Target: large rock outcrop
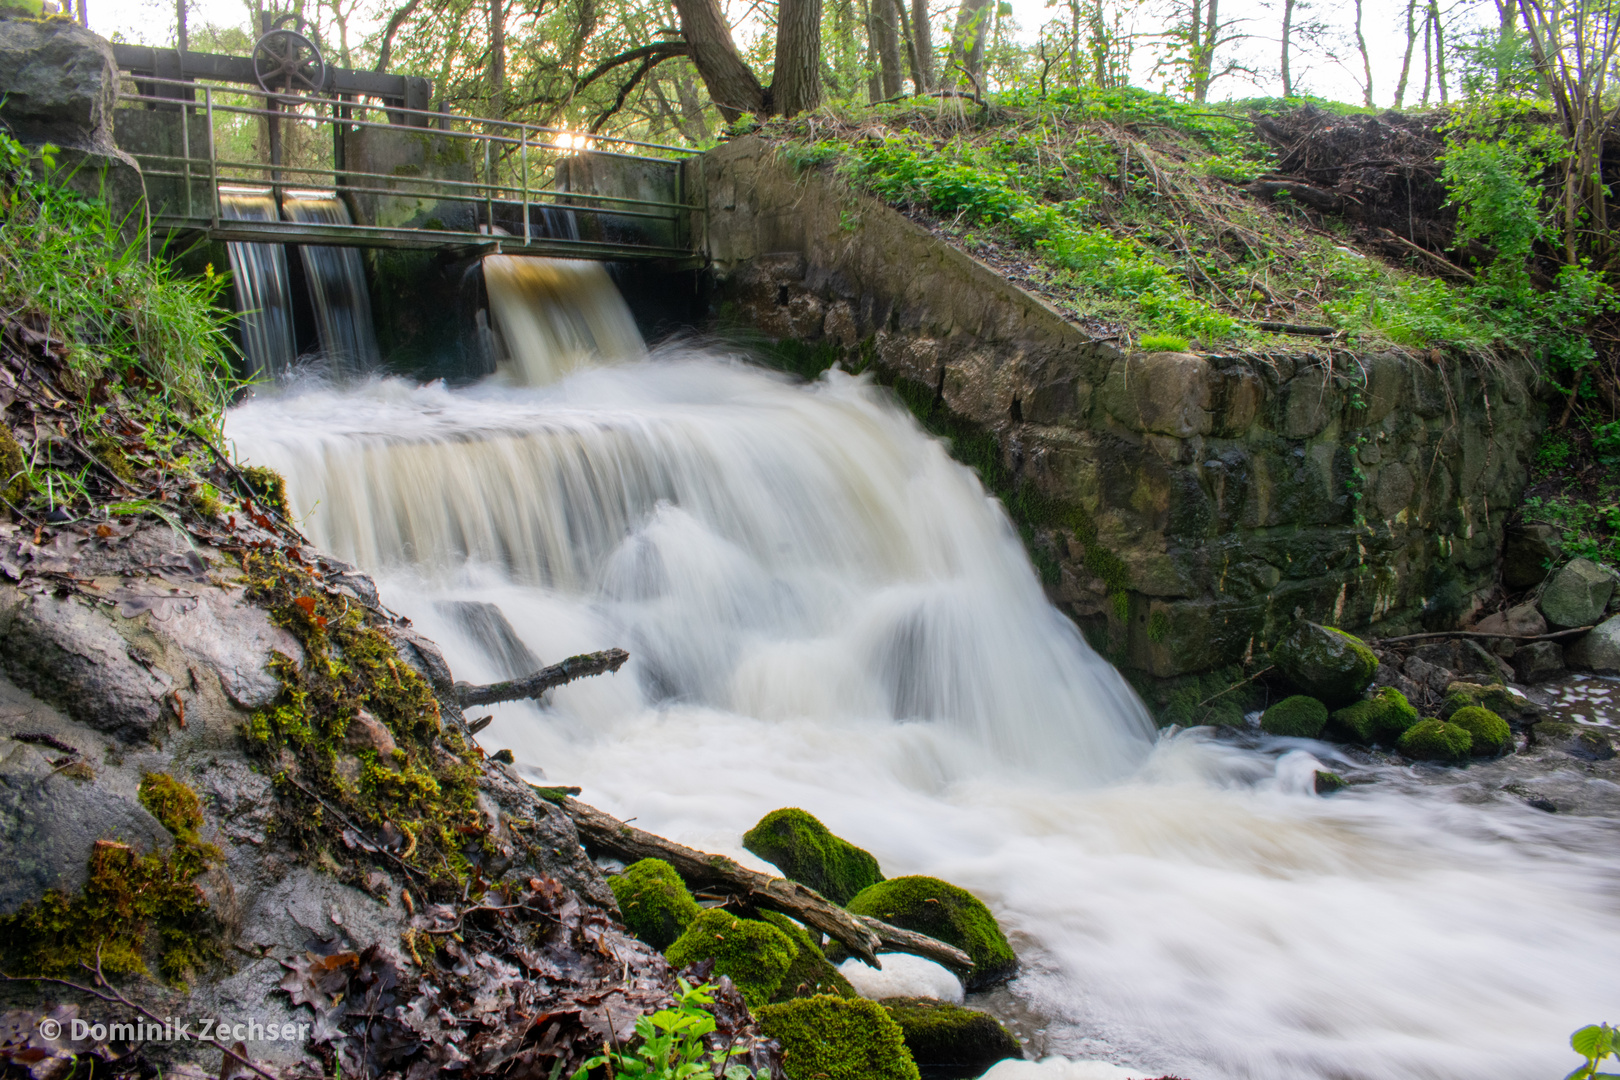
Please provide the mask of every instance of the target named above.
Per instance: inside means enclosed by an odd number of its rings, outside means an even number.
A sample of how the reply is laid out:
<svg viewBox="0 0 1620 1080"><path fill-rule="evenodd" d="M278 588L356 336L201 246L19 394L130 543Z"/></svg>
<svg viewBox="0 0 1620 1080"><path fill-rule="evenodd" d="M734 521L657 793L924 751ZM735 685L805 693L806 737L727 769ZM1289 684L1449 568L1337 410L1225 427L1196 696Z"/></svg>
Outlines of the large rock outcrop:
<svg viewBox="0 0 1620 1080"><path fill-rule="evenodd" d="M939 431L991 434L998 448L998 492L1014 503L1050 592L1108 656L1133 674L1159 679L1209 671L1262 656L1303 617L1375 636L1454 625L1494 583L1504 527L1527 480L1526 454L1543 421L1524 371L1451 356L1329 348L1234 354L1130 353L1091 335L1043 301L896 212L821 171L794 172L765 140L744 137L706 154L688 177L706 193L709 249L718 276L717 321L804 342L853 368L873 370Z"/></svg>

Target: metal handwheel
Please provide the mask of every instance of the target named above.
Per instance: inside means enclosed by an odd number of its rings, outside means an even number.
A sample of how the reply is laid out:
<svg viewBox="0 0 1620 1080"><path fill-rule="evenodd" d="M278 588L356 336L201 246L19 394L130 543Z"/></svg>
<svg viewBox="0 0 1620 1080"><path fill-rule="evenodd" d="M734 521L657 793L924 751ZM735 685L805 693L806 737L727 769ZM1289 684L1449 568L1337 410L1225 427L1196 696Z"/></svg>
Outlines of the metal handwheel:
<svg viewBox="0 0 1620 1080"><path fill-rule="evenodd" d="M317 44L303 33L303 20L297 15L287 15L277 20L276 24L255 43L252 57L255 75L261 87L268 93L286 98L304 94L318 93L324 89L327 73L325 60ZM290 19L299 29L284 26Z"/></svg>

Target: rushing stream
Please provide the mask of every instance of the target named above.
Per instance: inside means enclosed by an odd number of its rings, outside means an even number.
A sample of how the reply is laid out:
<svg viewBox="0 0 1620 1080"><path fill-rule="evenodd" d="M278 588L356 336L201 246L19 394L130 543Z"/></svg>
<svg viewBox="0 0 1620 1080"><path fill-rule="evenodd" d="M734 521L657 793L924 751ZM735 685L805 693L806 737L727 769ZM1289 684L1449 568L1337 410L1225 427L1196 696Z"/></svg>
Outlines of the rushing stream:
<svg viewBox="0 0 1620 1080"><path fill-rule="evenodd" d="M465 390L384 380L273 391L233 411L228 427L240 454L283 471L312 541L375 572L386 601L443 646L459 679L493 681L578 652L619 645L634 655L622 672L561 688L546 705L502 705L480 740L648 830L763 866L740 849L740 834L774 807L801 806L878 857L886 874L930 873L972 890L998 913L1026 967L998 1002L1041 1052L1196 1078L1547 1078L1569 1071L1568 1031L1612 1014L1620 995L1619 829L1605 819L1542 814L1511 798L1480 803L1391 767L1381 782L1321 799L1310 788L1319 745L1275 739L1244 748L1197 730L1159 739L1139 701L1045 598L1015 532L974 478L867 380L837 373L804 387L715 352L625 343L621 302L590 271L532 274L492 274L490 294L514 361L501 376ZM1056 1063L1028 1074L1054 1080L1098 1073ZM578 343L587 339L620 355L580 362Z"/></svg>

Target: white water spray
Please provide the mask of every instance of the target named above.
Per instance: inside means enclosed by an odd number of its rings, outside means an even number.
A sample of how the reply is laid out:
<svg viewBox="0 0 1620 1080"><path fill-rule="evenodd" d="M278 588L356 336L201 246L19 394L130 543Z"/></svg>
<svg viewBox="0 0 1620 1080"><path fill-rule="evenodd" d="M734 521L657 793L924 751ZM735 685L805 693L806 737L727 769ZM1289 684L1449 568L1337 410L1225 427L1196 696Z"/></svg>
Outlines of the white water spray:
<svg viewBox="0 0 1620 1080"><path fill-rule="evenodd" d="M1013 994L1048 1026L1038 1039L1048 1051L1212 1078L1525 1078L1568 1071L1567 1032L1608 1014L1620 985L1612 826L1545 816L1509 801L1473 806L1393 774L1387 782L1323 800L1309 793L1312 745L1240 750L1194 732L1158 742L1131 692L1046 602L1013 530L974 480L867 381L837 374L806 388L709 354L660 349L649 360L581 370L546 387L451 390L382 381L258 400L234 412L229 430L246 457L279 468L315 542L376 572L387 600L445 646L458 678L484 682L580 651L622 644L635 657L622 673L561 688L548 707L502 705L482 740L653 831L760 865L739 849L740 834L770 808L800 805L878 856L887 874L932 873L973 890L999 914L1027 964ZM1097 1076L1097 1068L1028 1065L1030 1077Z"/></svg>

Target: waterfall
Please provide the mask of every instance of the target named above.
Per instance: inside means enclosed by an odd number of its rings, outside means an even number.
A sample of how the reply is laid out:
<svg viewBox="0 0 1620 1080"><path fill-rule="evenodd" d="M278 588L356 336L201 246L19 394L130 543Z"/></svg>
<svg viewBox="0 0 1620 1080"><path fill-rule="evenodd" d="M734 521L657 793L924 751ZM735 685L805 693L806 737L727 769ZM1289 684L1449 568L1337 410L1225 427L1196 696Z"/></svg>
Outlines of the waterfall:
<svg viewBox="0 0 1620 1080"><path fill-rule="evenodd" d="M740 848L740 834L771 808L800 805L878 857L886 874L930 873L971 889L995 910L1025 962L1024 974L991 1003L1030 1020L1024 1031L1042 1052L1209 1080L1530 1080L1569 1070L1568 1031L1607 1016L1620 994L1615 823L1595 816L1541 814L1500 793L1499 763L1440 773L1346 759L1325 743L1193 731L1156 736L1135 694L1047 601L1014 529L982 486L870 379L836 372L803 386L712 350L630 347L625 314L604 280L577 266L491 261L497 320L523 376L456 390L383 379L301 389L234 409L227 431L245 458L280 469L312 541L375 572L386 601L444 646L458 678L479 682L587 650L623 645L633 656L622 672L559 688L547 702L496 705L482 745L511 748L527 774L583 786L585 800L679 841L762 865ZM1318 764L1379 778L1326 799L1313 794ZM1030 1068L1047 1080L1097 1073L1056 1064ZM1600 800L1608 781L1570 772Z"/></svg>
<svg viewBox="0 0 1620 1080"><path fill-rule="evenodd" d="M482 260L490 308L505 345L503 361L514 381L535 387L555 382L578 367L645 356L645 346L629 312L600 262L491 255ZM557 212L569 232L575 230L572 212ZM554 218L548 213L546 223L553 226Z"/></svg>
<svg viewBox="0 0 1620 1080"><path fill-rule="evenodd" d="M329 371L334 374L353 374L374 371L380 363L363 261L357 248L303 243L299 248L307 280L319 338ZM348 225L352 223L346 204L332 194L321 192L289 192L283 201L283 212L293 222Z"/></svg>
<svg viewBox="0 0 1620 1080"><path fill-rule="evenodd" d="M232 242L227 245L238 310L242 348L250 376L268 380L279 378L291 369L297 356L289 293L284 245ZM219 197L223 217L230 220L255 221L278 221L276 203L267 189L236 190L222 186Z"/></svg>

